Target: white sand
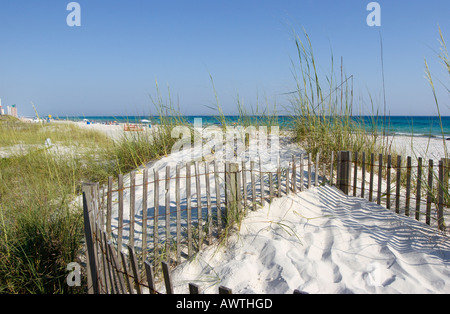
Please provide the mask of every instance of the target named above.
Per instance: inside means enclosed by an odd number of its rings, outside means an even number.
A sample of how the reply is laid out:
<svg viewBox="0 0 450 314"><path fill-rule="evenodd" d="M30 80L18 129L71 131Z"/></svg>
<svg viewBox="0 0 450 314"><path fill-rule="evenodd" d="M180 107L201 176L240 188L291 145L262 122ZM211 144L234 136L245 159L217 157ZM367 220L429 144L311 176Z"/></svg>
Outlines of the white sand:
<svg viewBox="0 0 450 314"><path fill-rule="evenodd" d="M436 162L442 158L446 158L446 147L450 148L450 141L443 141L442 139L414 136L397 136L393 137L390 137L388 141L392 143L392 147L396 149L396 151L402 155L402 156L421 157L426 161L429 159L432 159Z"/></svg>
<svg viewBox="0 0 450 314"><path fill-rule="evenodd" d="M325 186L278 199L256 212L251 212L242 224L241 230L232 237L226 247L210 247L176 269L172 275L176 282L175 291L179 293L187 293L187 282L196 282L205 293L216 293L219 284L233 289L233 293L292 293L295 288L310 293L450 293L450 242L448 238L439 234L436 230L410 218L400 216L366 200L344 196L339 190Z"/></svg>
<svg viewBox="0 0 450 314"><path fill-rule="evenodd" d="M124 131L124 124L112 125L101 124L99 123L88 124L85 122L68 122L71 123L75 123L78 127L89 130L93 130L101 132L105 134L111 138L115 140L122 138L125 134L130 133Z"/></svg>

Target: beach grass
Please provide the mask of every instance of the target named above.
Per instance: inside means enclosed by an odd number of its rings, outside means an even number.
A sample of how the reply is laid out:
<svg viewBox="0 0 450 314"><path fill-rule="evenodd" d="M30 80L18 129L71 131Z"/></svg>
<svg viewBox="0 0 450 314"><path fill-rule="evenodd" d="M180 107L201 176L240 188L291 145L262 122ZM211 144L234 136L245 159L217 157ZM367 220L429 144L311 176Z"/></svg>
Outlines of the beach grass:
<svg viewBox="0 0 450 314"><path fill-rule="evenodd" d="M448 160L449 157L448 152L447 142L445 136L441 113L441 103L437 94L434 76L433 76L426 58L424 58L424 62L426 78L431 88L431 89L439 118L441 133L442 131L442 137L444 152L445 156L442 156ZM439 26L440 52L436 54L438 58L444 71L444 77L450 78L450 58L446 42L442 31ZM444 204L450 204L450 194L448 190L447 182L444 186L443 192L443 196ZM445 83L441 82L443 86L450 96L450 85L446 85ZM448 176L448 168L447 168L446 172L447 174L444 178ZM443 166L445 167L449 167L447 163ZM435 174L436 180L440 179Z"/></svg>
<svg viewBox="0 0 450 314"><path fill-rule="evenodd" d="M0 293L65 293L70 291L65 281L67 263L79 261L77 255L81 247L81 242L83 235L81 209L75 205L74 200L79 191L81 181L85 179L82 157L68 154L60 155L53 153L47 148L35 148L23 153L14 155L0 160L1 229L0 244ZM21 137L21 130L26 134L30 129L27 124L22 129L17 125L13 133L16 139ZM71 139L71 145L76 142Z"/></svg>
<svg viewBox="0 0 450 314"><path fill-rule="evenodd" d="M1 138L1 148L20 146L26 148L14 151L5 158L0 158L0 293L37 293L41 294L58 293L85 293L82 287L69 287L66 282L67 265L73 262L80 262L80 250L82 250L83 228L82 209L78 200L83 182L95 182L106 183L109 176L115 176L120 173L124 174L155 159L168 155L175 140L171 135L171 129L182 122L171 114L170 118L161 116L163 122L149 137L139 133L129 134L116 141L97 131L82 129L71 123L30 124L11 120L0 124ZM43 145L47 138L51 138L52 146Z"/></svg>
<svg viewBox="0 0 450 314"><path fill-rule="evenodd" d="M372 120L371 126L366 125L364 119L358 119L353 116L357 111L353 98L353 77L345 75L341 67L341 78L339 82L335 71L334 58L331 54L331 67L328 73L322 74L318 69L318 62L315 58L313 47L308 34L304 30L303 37L294 33L298 61L292 60L294 79L296 83L297 91L292 94L289 108L294 122L292 127L295 139L306 151L314 156L319 152L322 159L330 160L331 152L336 152L344 150L353 151L363 151L367 153L391 153L391 148L388 141L383 139L381 134L385 126L377 108L371 97L372 112L370 116Z"/></svg>

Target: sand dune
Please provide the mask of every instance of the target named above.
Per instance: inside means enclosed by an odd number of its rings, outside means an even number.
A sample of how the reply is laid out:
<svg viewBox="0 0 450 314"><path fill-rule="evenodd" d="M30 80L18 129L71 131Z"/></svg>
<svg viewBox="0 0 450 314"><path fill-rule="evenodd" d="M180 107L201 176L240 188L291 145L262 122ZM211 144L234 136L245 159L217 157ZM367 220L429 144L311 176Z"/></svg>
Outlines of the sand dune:
<svg viewBox="0 0 450 314"><path fill-rule="evenodd" d="M172 275L176 293L188 293L188 283L193 282L199 285L203 293L217 293L218 286L222 285L232 289L235 294L253 293L274 294L292 293L296 289L309 293L450 293L450 242L448 236L442 235L438 230L412 218L399 215L364 199L346 196L334 187L324 186L277 199L254 212L250 212L243 221L240 230L236 230L226 243L212 245L177 267ZM182 152L164 158L148 165L151 171L158 170L163 179L165 166L170 166L173 176L176 164L191 157L190 152ZM293 154L300 155L301 148L282 139L280 155L281 165L287 165ZM128 217L128 191L124 191L125 207L124 217ZM137 197L136 212L139 216L143 210ZM136 245L139 246L140 229L136 228ZM136 184L141 185L142 175L138 170ZM113 205L113 225L116 221L117 210ZM129 185L129 176L125 176L125 186ZM437 142L434 148L441 148ZM138 189L136 195L142 194ZM116 128L117 135L121 131Z"/></svg>
<svg viewBox="0 0 450 314"><path fill-rule="evenodd" d="M242 224L241 230L234 235L226 246L209 247L192 260L181 265L174 271L173 277L176 282L175 292L187 292L187 282L194 282L200 285L205 293L215 293L219 285L228 286L235 293L292 293L295 288L310 293L450 293L450 240L435 229L408 217L400 216L382 207L362 199L345 196L333 187L325 186L281 198L255 212L251 212Z"/></svg>

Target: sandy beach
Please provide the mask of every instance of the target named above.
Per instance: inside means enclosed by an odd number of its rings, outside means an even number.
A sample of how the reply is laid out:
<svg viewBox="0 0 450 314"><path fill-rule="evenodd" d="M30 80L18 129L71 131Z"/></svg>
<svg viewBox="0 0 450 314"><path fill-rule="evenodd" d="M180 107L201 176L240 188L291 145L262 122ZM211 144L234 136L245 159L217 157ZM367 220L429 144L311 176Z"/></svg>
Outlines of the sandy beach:
<svg viewBox="0 0 450 314"><path fill-rule="evenodd" d="M388 139L388 143L392 143L392 147L403 156L421 157L425 160L432 159L435 161L437 161L446 156L446 147L449 149L450 141L445 141L439 138L435 138L416 136L397 135Z"/></svg>
<svg viewBox="0 0 450 314"><path fill-rule="evenodd" d="M216 293L218 286L225 286L237 293L290 294L296 289L309 293L450 293L450 242L447 236L435 228L413 218L396 214L392 211L361 198L347 196L335 188L326 185L276 199L256 211L251 211L242 223L240 229L235 231L225 244L214 244L206 248L174 269L172 276L176 293L188 293L188 283L196 282L204 293ZM190 152L183 151L168 156L147 165L151 173L156 170L163 180L166 167L170 166L172 176L178 163L191 157ZM416 145L426 145L430 158L440 158L443 151L442 141L436 139L426 140L422 138L396 137L393 143L407 147L412 139ZM280 140L280 163L287 166L293 155L299 157L303 150L293 142ZM102 131L114 138L119 138L123 133L123 126L92 125L80 126ZM142 216L141 188L143 171L137 169L136 178L136 216ZM129 190L124 190L125 208L124 217L129 217ZM117 225L117 204L113 204L113 230ZM140 247L140 229L138 225L135 231L135 245ZM161 189L159 199L164 200L165 189ZM129 186L129 174L124 179L124 185ZM187 188L182 182L181 190L182 196ZM257 156L250 152L248 161ZM264 171L272 171L267 163ZM124 238L130 237L125 228ZM162 282L159 289L165 291ZM186 174L182 168L181 175ZM202 189L206 182L202 181Z"/></svg>
<svg viewBox="0 0 450 314"><path fill-rule="evenodd" d="M399 135L398 135L388 137L387 141L391 147L404 156L421 157L425 160L429 159L438 160L446 156L446 150L444 144L447 145L450 141L443 141L442 139L430 137ZM123 124L115 125L108 125L96 123L89 125L83 122L69 122L72 123L76 123L80 128L95 130L102 132L116 140L121 138L125 133ZM144 130L148 133L151 129L145 128Z"/></svg>
<svg viewBox="0 0 450 314"><path fill-rule="evenodd" d="M123 123L119 124L110 125L98 123L94 123L88 124L85 122L69 122L63 121L65 122L58 122L61 123L73 123L77 125L78 127L89 130L93 130L101 132L105 134L114 140L118 140L124 136L124 135L128 132L124 131L124 124ZM143 130L147 133L150 130L148 127Z"/></svg>
<svg viewBox="0 0 450 314"><path fill-rule="evenodd" d="M233 293L242 294L248 293L279 294L292 293L294 289L313 294L374 293L450 293L450 241L436 230L411 218L398 215L366 200L346 196L333 187L324 186L279 199L246 217L239 232L234 235L225 246L212 246L200 253L191 261L186 262L174 270L173 277L176 282L175 289L176 293L187 293L187 282L196 282L205 293L215 293L217 286L222 285L233 289Z"/></svg>

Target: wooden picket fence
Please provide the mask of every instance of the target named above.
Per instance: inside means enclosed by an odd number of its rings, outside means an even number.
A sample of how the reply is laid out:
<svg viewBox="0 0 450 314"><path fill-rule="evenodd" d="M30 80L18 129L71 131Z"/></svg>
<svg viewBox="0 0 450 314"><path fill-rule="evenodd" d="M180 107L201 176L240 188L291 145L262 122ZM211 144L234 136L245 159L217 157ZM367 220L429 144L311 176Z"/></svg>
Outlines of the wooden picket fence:
<svg viewBox="0 0 450 314"><path fill-rule="evenodd" d="M331 159L320 162L320 155L302 154L298 157L293 156L288 167L281 167L280 163L271 171L263 171L261 160L248 163L195 162L179 165L174 170L167 166L164 172L153 170L151 174L147 168L133 171L125 181L123 174L116 179L110 177L106 187L100 188L99 184L83 184L83 191L88 289L89 293L142 293L161 294L155 282L164 283L166 294L174 293L169 269L190 258L204 247L226 236L226 230L234 225L250 210L255 210L276 198L324 184L335 185L346 194L364 198L395 210L399 214L410 215L411 200L415 200L415 218L419 220L425 215L427 225L434 219L441 231L445 229L443 210L448 202L448 161L443 159L439 163L438 173L434 172L433 161L429 162L426 181L421 158L416 166L412 166L410 156L405 167L400 157L393 166L391 156L379 156L378 163L372 154L368 159L364 153L339 152L331 154ZM199 294L199 287L189 283L189 292ZM219 293L231 293L230 289L219 286ZM396 170L396 181L391 175Z"/></svg>
<svg viewBox="0 0 450 314"><path fill-rule="evenodd" d="M394 209L397 214L403 214L407 216L414 214L415 220L423 221L429 225L435 224L439 230L446 231L444 208L449 207L450 201L448 179L450 160L443 158L439 160L437 170L433 159L428 160L428 165L424 165L422 157L417 157L413 166L413 158L409 156L405 158L398 156L394 163L391 155L378 155L354 152L338 152L338 161L337 184L338 188L348 195L360 197L384 206L388 209Z"/></svg>
<svg viewBox="0 0 450 314"><path fill-rule="evenodd" d="M156 280L165 280L167 289L171 284L166 282L170 267L190 258L203 247L221 239L225 236L227 229L232 226L250 210L255 210L276 198L322 184L326 178L319 175L319 155L313 160L310 153L306 158L293 156L288 167L281 167L279 162L274 172L263 171L263 166L260 160L247 163L195 162L177 166L174 170L167 166L163 172L153 170L150 177L148 168L132 172L129 176L129 184L124 184L124 175L119 175L116 181L110 176L107 187L100 189L98 184L83 184L83 192L89 293L128 293L145 290L151 293L159 293L153 284ZM135 288L121 283L122 278L132 278ZM220 293L231 290L221 286ZM136 212L136 203L140 209Z"/></svg>

